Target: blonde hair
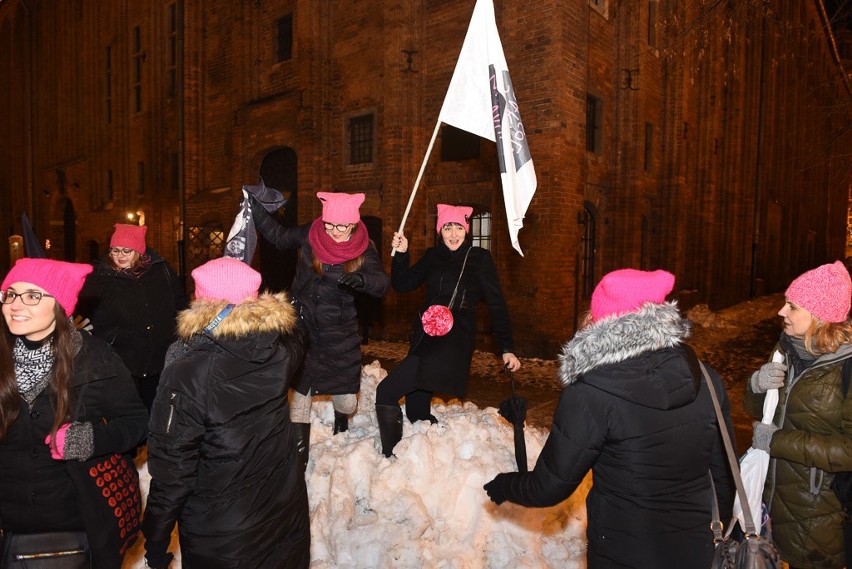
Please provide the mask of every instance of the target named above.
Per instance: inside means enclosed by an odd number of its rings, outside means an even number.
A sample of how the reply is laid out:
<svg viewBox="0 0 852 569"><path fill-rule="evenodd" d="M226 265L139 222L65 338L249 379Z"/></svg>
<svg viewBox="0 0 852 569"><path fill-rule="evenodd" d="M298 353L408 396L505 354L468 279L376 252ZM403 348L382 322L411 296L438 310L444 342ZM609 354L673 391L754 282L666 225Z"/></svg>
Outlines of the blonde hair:
<svg viewBox="0 0 852 569"><path fill-rule="evenodd" d="M848 318L845 322L834 323L824 322L813 315L811 324L804 336L804 344L807 351L813 355L817 355L835 353L841 346L852 342L852 322Z"/></svg>

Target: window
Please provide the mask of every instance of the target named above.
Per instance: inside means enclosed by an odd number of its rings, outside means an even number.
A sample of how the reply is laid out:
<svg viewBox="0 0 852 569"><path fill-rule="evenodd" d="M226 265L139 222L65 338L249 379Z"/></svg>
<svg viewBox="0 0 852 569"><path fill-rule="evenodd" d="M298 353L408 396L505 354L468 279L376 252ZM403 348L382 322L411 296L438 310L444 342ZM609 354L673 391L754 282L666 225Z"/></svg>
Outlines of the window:
<svg viewBox="0 0 852 569"><path fill-rule="evenodd" d="M137 194L141 196L145 191L145 169L144 162L139 161L137 164L137 175L136 186Z"/></svg>
<svg viewBox="0 0 852 569"><path fill-rule="evenodd" d="M644 148L644 170L649 173L653 168L653 148L654 126L652 123L645 123Z"/></svg>
<svg viewBox="0 0 852 569"><path fill-rule="evenodd" d="M441 161L455 161L480 159L480 137L476 135L449 125L443 125L441 131Z"/></svg>
<svg viewBox="0 0 852 569"><path fill-rule="evenodd" d="M492 217L490 212L483 212L472 215L470 222L470 229L472 244L487 250L491 250L491 245Z"/></svg>
<svg viewBox="0 0 852 569"><path fill-rule="evenodd" d="M581 241L581 255L579 271L580 283L580 290L583 298L586 299L590 298L593 291L595 283L596 225L596 220L593 208L587 203L582 211L578 212L578 223L583 226Z"/></svg>
<svg viewBox="0 0 852 569"><path fill-rule="evenodd" d="M225 237L225 232L221 224L217 222L210 222L200 226L191 226L188 230L188 257L187 261L189 266L197 267L212 259L217 258L222 256L224 249Z"/></svg>
<svg viewBox="0 0 852 569"><path fill-rule="evenodd" d="M111 49L108 45L105 50L105 109L105 119L109 125L112 121L112 80Z"/></svg>
<svg viewBox="0 0 852 569"><path fill-rule="evenodd" d="M133 82L134 108L137 113L142 112L142 66L146 56L142 50L141 33L140 27L136 26L133 30Z"/></svg>
<svg viewBox="0 0 852 569"><path fill-rule="evenodd" d="M113 201L114 193L114 183L113 172L110 168L107 173L106 202L109 203Z"/></svg>
<svg viewBox="0 0 852 569"><path fill-rule="evenodd" d="M275 39L275 62L289 61L292 57L293 29L293 21L292 14L289 14L275 21L274 25L275 27L273 35Z"/></svg>
<svg viewBox="0 0 852 569"><path fill-rule="evenodd" d="M647 42L650 47L656 47L657 45L656 33L657 17L658 0L648 0L648 19Z"/></svg>
<svg viewBox="0 0 852 569"><path fill-rule="evenodd" d="M176 3L168 4L167 11L167 23L168 27L167 46L167 97L172 98L177 97L178 80L178 48L179 50L178 35L180 26L179 9Z"/></svg>
<svg viewBox="0 0 852 569"><path fill-rule="evenodd" d="M371 112L371 114L363 115L349 119L349 164L368 164L373 162L374 116Z"/></svg>
<svg viewBox="0 0 852 569"><path fill-rule="evenodd" d="M587 93L586 124L586 150L597 154L602 154L602 118L603 108L602 102L599 98Z"/></svg>

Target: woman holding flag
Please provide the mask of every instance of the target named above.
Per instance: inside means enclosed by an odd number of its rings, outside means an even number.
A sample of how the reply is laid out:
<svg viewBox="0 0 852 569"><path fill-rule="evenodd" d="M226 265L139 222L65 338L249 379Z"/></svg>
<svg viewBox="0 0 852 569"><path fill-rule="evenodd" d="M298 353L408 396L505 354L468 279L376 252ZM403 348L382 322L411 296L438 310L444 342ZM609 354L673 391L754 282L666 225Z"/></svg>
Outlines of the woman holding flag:
<svg viewBox="0 0 852 569"><path fill-rule="evenodd" d="M476 335L476 306L480 300L487 303L495 337L501 350L504 364L513 372L522 365L513 352L513 339L508 311L491 254L488 250L473 246L467 238L472 207L438 204L436 230L442 239L438 245L427 250L419 261L411 266L407 239L400 231L394 234L392 244L395 251L392 268L392 285L397 292L410 292L426 284L426 294L423 309L414 321L409 354L378 386L376 396L376 410L383 453L389 458L402 435L402 412L398 401L404 397L406 401L406 415L411 423L421 420L438 421L430 412L432 393L436 391L464 397Z"/></svg>

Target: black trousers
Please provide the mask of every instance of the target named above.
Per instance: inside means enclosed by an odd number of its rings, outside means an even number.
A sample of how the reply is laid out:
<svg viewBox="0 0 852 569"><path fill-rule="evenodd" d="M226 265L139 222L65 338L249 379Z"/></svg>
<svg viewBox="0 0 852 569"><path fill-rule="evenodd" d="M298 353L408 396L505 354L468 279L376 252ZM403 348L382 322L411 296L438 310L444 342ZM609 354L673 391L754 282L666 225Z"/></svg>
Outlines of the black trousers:
<svg viewBox="0 0 852 569"><path fill-rule="evenodd" d="M399 404L400 399L405 398L406 415L411 423L421 420L429 420L431 415L431 400L433 395L432 391L417 389L415 383L420 359L415 356L408 356L378 385L376 395L376 405L394 406Z"/></svg>

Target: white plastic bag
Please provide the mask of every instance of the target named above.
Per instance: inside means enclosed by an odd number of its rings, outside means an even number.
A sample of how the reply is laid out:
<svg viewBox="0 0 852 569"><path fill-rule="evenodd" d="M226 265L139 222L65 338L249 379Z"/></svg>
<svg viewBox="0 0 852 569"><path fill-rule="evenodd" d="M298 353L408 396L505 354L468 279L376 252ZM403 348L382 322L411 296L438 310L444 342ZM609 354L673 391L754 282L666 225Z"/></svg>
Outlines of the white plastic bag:
<svg viewBox="0 0 852 569"><path fill-rule="evenodd" d="M750 447L740 462L740 469L745 491L748 497L748 504L754 521L755 531L759 534L762 527L761 513L762 495L767 473L770 458L768 452ZM772 423L779 399L778 389L771 389L766 392L763 409L762 423L767 425ZM739 497L736 495L733 510L734 515L738 520L741 527L745 532L745 517ZM782 363L786 360L781 352L777 351L773 354L772 362Z"/></svg>

